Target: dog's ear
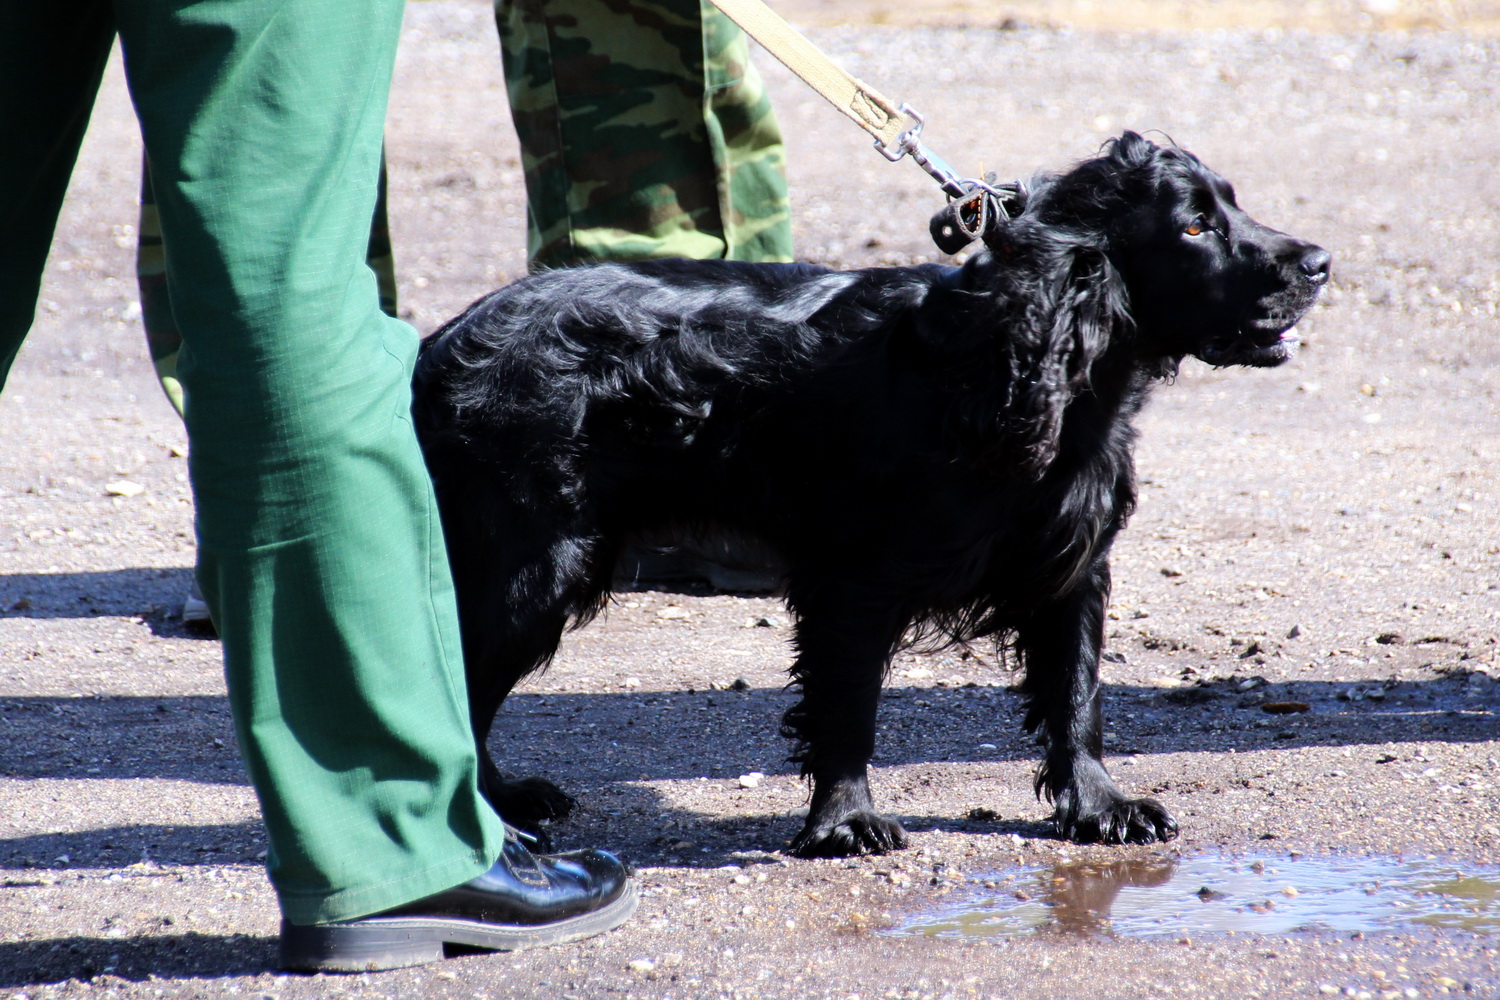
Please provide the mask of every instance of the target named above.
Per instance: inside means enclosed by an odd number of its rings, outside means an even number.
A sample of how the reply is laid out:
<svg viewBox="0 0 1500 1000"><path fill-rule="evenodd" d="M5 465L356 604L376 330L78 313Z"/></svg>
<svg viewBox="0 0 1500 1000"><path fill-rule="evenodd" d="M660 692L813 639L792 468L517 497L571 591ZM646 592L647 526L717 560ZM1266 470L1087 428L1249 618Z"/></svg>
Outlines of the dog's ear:
<svg viewBox="0 0 1500 1000"><path fill-rule="evenodd" d="M1075 246L1062 249L1041 279L1040 295L1029 305L1012 344L1011 366L1012 392L1001 418L1011 457L1034 479L1040 479L1057 456L1066 408L1079 394L1089 392L1093 366L1104 354L1112 338L1127 331L1130 323L1123 280L1105 254L1093 246Z"/></svg>

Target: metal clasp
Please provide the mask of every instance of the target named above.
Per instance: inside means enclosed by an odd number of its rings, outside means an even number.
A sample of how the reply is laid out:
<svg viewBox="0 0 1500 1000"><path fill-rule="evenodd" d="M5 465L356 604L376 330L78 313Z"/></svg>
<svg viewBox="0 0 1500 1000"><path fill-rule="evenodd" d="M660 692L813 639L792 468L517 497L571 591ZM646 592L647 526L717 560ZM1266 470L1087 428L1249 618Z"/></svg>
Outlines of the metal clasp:
<svg viewBox="0 0 1500 1000"><path fill-rule="evenodd" d="M909 153L915 162L940 183L944 191L952 198L964 198L977 188L998 195L997 191L984 181L962 178L950 165L921 142L920 138L925 122L924 117L907 103L902 103L898 110L915 121L913 126L899 134L893 146L888 146L877 138L874 143L876 150L889 161L897 162Z"/></svg>
<svg viewBox="0 0 1500 1000"><path fill-rule="evenodd" d="M878 138L874 141L875 148L892 163L898 161L908 153L920 147L919 138L925 122L924 117L907 103L902 103L898 109L900 113L915 120L915 124L897 136L894 147L888 146Z"/></svg>

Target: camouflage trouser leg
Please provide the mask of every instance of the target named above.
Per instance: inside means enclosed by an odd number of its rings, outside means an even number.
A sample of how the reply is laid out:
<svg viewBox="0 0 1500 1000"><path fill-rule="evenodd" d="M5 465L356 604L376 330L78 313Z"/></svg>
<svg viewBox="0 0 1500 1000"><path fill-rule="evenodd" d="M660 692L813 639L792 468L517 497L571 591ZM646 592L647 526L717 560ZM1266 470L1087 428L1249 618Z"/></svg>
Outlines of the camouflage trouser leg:
<svg viewBox="0 0 1500 1000"><path fill-rule="evenodd" d="M522 150L528 197L528 252L533 268L562 266L587 260L623 260L675 256L766 261L791 260L791 233L782 139L759 75L749 61L746 36L706 0L497 0L496 11L511 107Z"/></svg>
<svg viewBox="0 0 1500 1000"><path fill-rule="evenodd" d="M159 217L149 164L143 157L142 167L136 267L143 323L151 359L160 383L171 404L181 417L184 409L182 388L177 378L177 360L182 341L173 318L166 277L166 262ZM394 318L397 306L395 269L386 208L386 164L382 153L377 201L372 222L366 262L376 275L382 311Z"/></svg>

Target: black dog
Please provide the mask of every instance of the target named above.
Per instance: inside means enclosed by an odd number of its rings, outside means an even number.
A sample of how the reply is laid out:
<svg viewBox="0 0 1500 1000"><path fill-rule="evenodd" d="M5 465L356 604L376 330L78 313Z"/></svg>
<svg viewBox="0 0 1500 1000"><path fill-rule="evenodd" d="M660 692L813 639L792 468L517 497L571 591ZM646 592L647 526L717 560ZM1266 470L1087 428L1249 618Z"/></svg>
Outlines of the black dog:
<svg viewBox="0 0 1500 1000"><path fill-rule="evenodd" d="M836 272L810 266L675 260L539 273L484 298L426 341L415 379L415 415L438 494L458 591L474 723L481 749L496 710L517 681L550 661L565 626L593 617L611 589L611 571L628 538L676 532L729 533L762 541L784 559L786 598L797 619L794 677L802 696L782 725L812 786L811 812L790 848L803 856L880 852L905 845L900 824L875 812L867 783L880 687L894 651L912 637L1009 641L1024 667L1028 730L1039 730L1046 752L1035 785L1053 801L1059 833L1076 841L1143 842L1173 838L1177 824L1158 802L1123 795L1103 768L1098 664L1110 578L1108 551L1135 504L1132 421L1152 386L1189 354L1215 365L1278 366L1296 349L1294 326L1330 275L1326 251L1258 224L1237 207L1230 186L1189 154L1128 133L1066 174L1035 180L1024 212L988 232L984 251L960 267L928 266ZM503 780L491 765L485 790L502 814L522 826L565 812L571 801L548 782Z"/></svg>

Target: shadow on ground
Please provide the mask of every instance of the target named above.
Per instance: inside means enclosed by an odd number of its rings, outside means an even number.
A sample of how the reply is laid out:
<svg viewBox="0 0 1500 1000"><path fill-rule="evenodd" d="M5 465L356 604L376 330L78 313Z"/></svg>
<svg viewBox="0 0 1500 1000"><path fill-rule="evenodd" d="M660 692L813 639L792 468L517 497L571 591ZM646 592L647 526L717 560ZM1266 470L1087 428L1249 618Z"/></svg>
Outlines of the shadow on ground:
<svg viewBox="0 0 1500 1000"><path fill-rule="evenodd" d="M108 617L140 617L157 637L214 639L213 630L184 624L178 616L184 597L192 583L192 568L129 568L117 570L57 573L24 573L0 575L0 618L58 619Z"/></svg>
<svg viewBox="0 0 1500 1000"><path fill-rule="evenodd" d="M742 691L514 695L496 726L495 756L516 773L548 775L579 797L580 805L562 835L604 838L640 864L724 864L744 850L779 851L799 822L790 814L745 814L708 819L699 812L669 807L650 781L700 781L734 795L738 776L755 770L770 775L793 775L784 760L789 744L775 733L780 716L795 696L779 688ZM1495 709L1468 696L1463 675L1383 688L1383 701L1347 701L1349 685L1309 682L1273 685L1274 706L1295 700L1308 709L1291 715L1268 715L1260 707L1267 694L1246 695L1224 684L1168 690L1115 685L1106 691L1106 717L1114 734L1109 757L1172 753L1208 753L1325 746L1390 745L1379 763L1396 762L1401 743L1475 743L1494 739ZM12 780L168 779L207 784L244 785L225 698L198 697L0 698L0 775ZM1007 687L892 688L883 704L876 767L937 763L976 766L1034 762L1037 751L1019 729L1024 700ZM163 865L257 864L265 847L259 823L215 826L122 825L89 831L39 834L0 841L0 863L11 869L123 868L144 858ZM1041 824L904 815L898 797L884 803L913 832L936 829L1045 835ZM669 726L683 727L689 738L666 740L660 734ZM130 732L132 757L120 754L121 732Z"/></svg>
<svg viewBox="0 0 1500 1000"><path fill-rule="evenodd" d="M109 976L138 983L150 979L210 979L261 974L274 966L277 945L274 938L242 935L219 936L191 933L112 938L82 937L0 942L0 988L11 988ZM107 985L107 981L95 979L94 986Z"/></svg>

